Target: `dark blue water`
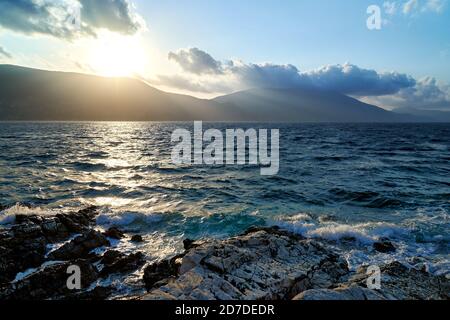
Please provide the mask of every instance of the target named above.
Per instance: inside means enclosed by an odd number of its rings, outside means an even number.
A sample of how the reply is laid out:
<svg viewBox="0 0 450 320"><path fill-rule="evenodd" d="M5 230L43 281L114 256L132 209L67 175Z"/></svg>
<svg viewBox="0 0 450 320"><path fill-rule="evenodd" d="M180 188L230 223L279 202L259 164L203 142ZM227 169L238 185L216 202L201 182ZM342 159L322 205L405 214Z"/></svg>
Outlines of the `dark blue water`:
<svg viewBox="0 0 450 320"><path fill-rule="evenodd" d="M8 223L16 212L37 212L43 214L57 210L69 210L93 204L103 207L98 223L105 226L114 225L144 233L153 240L147 249L150 255L163 256L178 251L184 237L223 237L239 233L251 225L276 224L307 236L338 242L353 240L352 248L344 253L354 265L374 260L394 258L372 252L370 244L381 237L390 237L399 248L394 257L405 259L420 255L430 260L429 267L438 272L449 272L450 209L450 124L204 124L204 128L280 128L280 173L275 176L261 176L259 166L177 166L171 163L171 132L178 127L192 128L192 123L0 123L0 203L33 204L36 208L30 209L20 205L0 213L0 223Z"/></svg>

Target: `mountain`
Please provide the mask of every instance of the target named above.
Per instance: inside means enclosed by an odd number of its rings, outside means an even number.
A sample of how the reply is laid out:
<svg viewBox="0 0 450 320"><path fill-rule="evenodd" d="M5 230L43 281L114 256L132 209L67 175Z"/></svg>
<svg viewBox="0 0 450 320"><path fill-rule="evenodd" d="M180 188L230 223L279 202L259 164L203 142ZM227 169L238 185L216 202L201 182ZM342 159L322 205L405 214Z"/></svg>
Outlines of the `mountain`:
<svg viewBox="0 0 450 320"><path fill-rule="evenodd" d="M254 89L236 93L214 99L215 102L226 104L234 108L238 108L245 120L265 121L275 118L279 121L324 122L392 122L415 121L417 119L408 115L402 115L394 113L372 105L367 104L353 98L334 92L311 88L295 89Z"/></svg>
<svg viewBox="0 0 450 320"><path fill-rule="evenodd" d="M127 78L108 78L83 74L46 71L8 65L0 65L0 120L79 121L191 121L195 120L214 121L275 121L306 122L388 122L419 121L417 117L390 112L335 92L324 91L312 88L297 89L255 89L239 92L209 100L199 99L189 96L164 92L150 86L140 80Z"/></svg>
<svg viewBox="0 0 450 320"><path fill-rule="evenodd" d="M450 111L430 110L421 110L413 108L398 108L393 110L393 112L400 114L407 114L412 115L426 119L429 121L436 122L450 122Z"/></svg>
<svg viewBox="0 0 450 320"><path fill-rule="evenodd" d="M0 120L53 120L76 121L113 121L117 120L126 121L145 121L156 120L160 121L181 120L189 121L198 119L213 120L227 116L220 106L214 109L214 104L207 100L198 99L188 96L167 93L156 89L139 80L126 78L107 78L82 74L45 71L7 65L0 65Z"/></svg>

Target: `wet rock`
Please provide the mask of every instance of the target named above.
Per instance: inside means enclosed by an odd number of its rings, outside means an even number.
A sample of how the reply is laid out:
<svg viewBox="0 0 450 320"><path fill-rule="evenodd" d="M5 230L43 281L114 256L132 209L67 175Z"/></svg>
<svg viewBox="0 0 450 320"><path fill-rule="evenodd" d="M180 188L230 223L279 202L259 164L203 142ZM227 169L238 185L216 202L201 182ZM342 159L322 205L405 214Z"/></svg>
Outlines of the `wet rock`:
<svg viewBox="0 0 450 320"><path fill-rule="evenodd" d="M255 299L259 300L276 299L291 299L299 293L311 288L326 288L340 281L342 277L348 274L347 264L343 259L316 241L306 240L299 236L276 228L252 228L243 235L222 241L215 240L202 243L190 249L181 257L176 260L181 261L181 265L174 264L173 260L161 262L147 267L143 276L148 289L159 283L163 285L150 291L143 299L178 299L239 300ZM159 282L165 277L176 277L174 281Z"/></svg>
<svg viewBox="0 0 450 320"><path fill-rule="evenodd" d="M387 239L382 239L378 242L376 242L373 244L373 248L377 251L383 253L391 253L396 251L396 249L394 245Z"/></svg>
<svg viewBox="0 0 450 320"><path fill-rule="evenodd" d="M95 281L98 277L97 271L87 260L75 260L77 261L56 264L45 267L16 282L3 287L0 291L0 300L31 300L60 299L76 293L67 287L67 280L70 275L67 273L69 266L74 265L79 266L81 273L81 290L87 289L91 283Z"/></svg>
<svg viewBox="0 0 450 320"><path fill-rule="evenodd" d="M143 277L146 288L149 290L155 287L155 284L161 281L166 280L166 284L168 281L168 279L173 279L179 274L179 270L181 263L181 256L177 256L173 258L168 260L163 260L149 265L145 268Z"/></svg>
<svg viewBox="0 0 450 320"><path fill-rule="evenodd" d="M81 258L88 258L90 251L97 248L110 245L110 243L105 236L101 233L95 230L89 230L84 234L77 237L64 245L58 249L52 252L48 256L48 260L55 260L66 261Z"/></svg>
<svg viewBox="0 0 450 320"><path fill-rule="evenodd" d="M14 279L16 274L29 268L34 268L40 266L45 260L46 247L48 242L39 226L32 224L22 224L15 226L12 229L0 232L0 283L6 283Z"/></svg>
<svg viewBox="0 0 450 320"><path fill-rule="evenodd" d="M191 249L192 248L194 243L195 243L195 241L190 239L187 239L183 240L184 249L187 250Z"/></svg>
<svg viewBox="0 0 450 320"><path fill-rule="evenodd" d="M96 207L89 207L78 212L63 214L58 214L53 216L24 215L20 214L16 215L14 224L0 231L0 283L7 283L13 280L16 274L30 268L35 268L39 266L44 262L47 246L66 239L75 232L88 230L93 223L98 212Z"/></svg>
<svg viewBox="0 0 450 320"><path fill-rule="evenodd" d="M142 236L140 235L133 235L131 239L131 242L138 243L140 243L144 241Z"/></svg>
<svg viewBox="0 0 450 320"><path fill-rule="evenodd" d="M119 240L125 237L124 233L122 231L115 227L111 227L113 228L110 228L102 234L106 235L105 236L110 238Z"/></svg>
<svg viewBox="0 0 450 320"><path fill-rule="evenodd" d="M100 262L104 265L100 273L101 277L104 277L116 273L124 273L134 271L140 267L145 263L144 256L143 252L138 252L126 255L118 251L112 250L108 250L104 255Z"/></svg>

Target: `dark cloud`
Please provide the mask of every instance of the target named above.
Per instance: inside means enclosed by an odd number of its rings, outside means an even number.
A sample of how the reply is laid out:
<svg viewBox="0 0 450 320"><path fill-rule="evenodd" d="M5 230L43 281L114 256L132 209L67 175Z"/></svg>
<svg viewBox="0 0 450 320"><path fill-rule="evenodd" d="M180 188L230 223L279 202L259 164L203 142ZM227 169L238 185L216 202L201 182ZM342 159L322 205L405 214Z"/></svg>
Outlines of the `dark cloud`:
<svg viewBox="0 0 450 320"><path fill-rule="evenodd" d="M104 0L100 1L84 0L0 0L0 27L27 34L41 34L53 36L59 38L70 39L86 35L95 36L98 29L106 29L119 33L128 34L136 32L140 26L139 17L133 13L130 3L126 0Z"/></svg>
<svg viewBox="0 0 450 320"><path fill-rule="evenodd" d="M315 86L322 88L339 92L345 94L357 96L374 96L394 94L405 88L411 88L415 86L416 82L413 78L407 75L394 72L379 73L374 70L364 69L351 64L345 64L343 65L332 65L323 67L319 69L305 74Z"/></svg>
<svg viewBox="0 0 450 320"><path fill-rule="evenodd" d="M450 85L439 84L435 78L427 77L417 81L415 86L401 90L397 93L393 95L380 96L376 97L369 97L364 100L367 102L384 106L391 108L412 108L419 109L442 110L450 110Z"/></svg>
<svg viewBox="0 0 450 320"><path fill-rule="evenodd" d="M222 64L207 53L197 48L191 48L189 49L181 49L176 52L170 52L168 56L169 60L173 60L184 70L190 73L199 75L204 74L222 74Z"/></svg>
<svg viewBox="0 0 450 320"><path fill-rule="evenodd" d="M267 64L247 64L240 62L230 62L227 67L227 71L240 79L246 86L253 87L287 88L309 85L310 84L309 79L299 72L299 71L294 65L280 65L265 63Z"/></svg>
<svg viewBox="0 0 450 320"><path fill-rule="evenodd" d="M11 59L12 57L12 55L1 46L0 47L0 58L4 57L5 58Z"/></svg>
<svg viewBox="0 0 450 320"><path fill-rule="evenodd" d="M87 24L91 28L96 29L105 28L111 31L126 34L135 34L141 27L141 23L136 15L133 13L132 6L127 0L105 0L101 1L85 0L79 0L82 6L81 13L82 21Z"/></svg>

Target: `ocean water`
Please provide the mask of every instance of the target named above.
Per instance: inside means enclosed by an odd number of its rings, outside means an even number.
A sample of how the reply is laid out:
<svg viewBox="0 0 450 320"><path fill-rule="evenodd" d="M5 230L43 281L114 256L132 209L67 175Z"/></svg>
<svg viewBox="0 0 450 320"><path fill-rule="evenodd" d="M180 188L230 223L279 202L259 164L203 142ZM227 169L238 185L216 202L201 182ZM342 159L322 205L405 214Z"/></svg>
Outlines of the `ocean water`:
<svg viewBox="0 0 450 320"><path fill-rule="evenodd" d="M450 269L450 124L256 124L204 123L204 128L280 128L280 173L275 176L261 176L259 166L179 166L172 164L170 155L173 145L170 141L172 130L182 127L193 130L193 123L98 123L0 123L0 203L17 205L0 213L0 226L11 223L15 213L49 214L59 211L77 210L88 205L99 205L102 211L97 220L101 227L117 226L127 231L143 234L147 243L138 245L126 242L114 243L124 250L144 250L150 260L170 256L182 250L182 239L210 237L222 238L238 234L253 225L278 225L311 238L319 238L329 242L346 257L352 267L395 260L413 264L421 261L430 272L448 274ZM383 237L389 238L399 249L393 254L376 253L372 248L373 242ZM31 209L24 204L33 204Z"/></svg>

